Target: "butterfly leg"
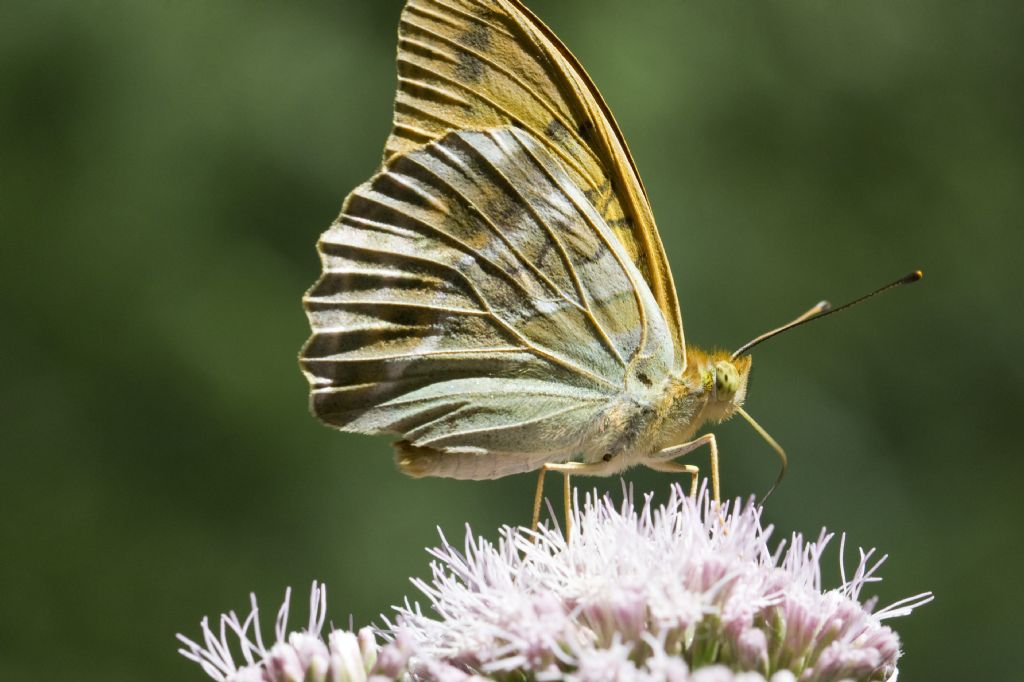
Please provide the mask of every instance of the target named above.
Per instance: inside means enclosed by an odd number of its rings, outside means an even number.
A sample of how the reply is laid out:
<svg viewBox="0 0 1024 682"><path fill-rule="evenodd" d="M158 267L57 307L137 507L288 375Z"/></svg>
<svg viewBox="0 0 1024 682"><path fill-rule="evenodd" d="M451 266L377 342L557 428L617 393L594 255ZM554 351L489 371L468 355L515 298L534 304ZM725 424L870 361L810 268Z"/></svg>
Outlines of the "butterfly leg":
<svg viewBox="0 0 1024 682"><path fill-rule="evenodd" d="M661 450L646 459L643 464L655 470L659 470L656 465L661 464L667 464L671 460L686 454L704 445L708 445L710 452L710 457L713 499L717 504L720 500L720 492L717 442L714 433L708 433L692 441ZM696 476L694 482L691 487L695 484Z"/></svg>
<svg viewBox="0 0 1024 682"><path fill-rule="evenodd" d="M577 462L566 462L564 463L548 463L543 465L539 471L534 503L531 530L535 532L538 528L541 506L543 498L543 487L545 475L548 471L559 472L563 474L563 489L565 520L565 534L566 542L570 540L572 526L571 487L570 478L572 474L591 475L603 475L607 468L607 462L599 462L590 464Z"/></svg>
<svg viewBox="0 0 1024 682"><path fill-rule="evenodd" d="M699 468L693 465L687 465L672 461L651 461L647 463L649 469L665 473L683 473L691 475L690 496L695 498L697 493Z"/></svg>

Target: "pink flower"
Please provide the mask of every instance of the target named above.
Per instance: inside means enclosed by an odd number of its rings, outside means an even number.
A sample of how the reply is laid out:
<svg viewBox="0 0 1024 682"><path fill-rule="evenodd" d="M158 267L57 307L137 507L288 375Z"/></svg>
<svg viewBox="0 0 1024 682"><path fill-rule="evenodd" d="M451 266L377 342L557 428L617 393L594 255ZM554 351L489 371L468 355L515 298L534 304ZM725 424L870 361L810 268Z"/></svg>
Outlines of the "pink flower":
<svg viewBox="0 0 1024 682"><path fill-rule="evenodd" d="M372 631L330 633L326 644L321 638L325 592L314 583L309 627L286 637L287 599L278 618L275 643L267 650L260 639L256 605L243 623L232 613L222 617L218 635L203 620L203 646L182 637L184 654L221 682L320 682L348 680L464 680L528 678L574 682L785 682L894 681L901 649L898 636L882 621L904 615L933 598L926 592L873 613L873 600L861 601L860 594L885 559L863 551L852 577L830 591L821 588L821 557L833 536L824 532L813 542L796 535L772 549L768 544L772 529L761 525L761 509L754 504L713 506L705 493L693 501L675 487L666 505L655 507L649 497L637 509L629 494L621 505L590 495L574 512L575 535L568 545L558 530L543 527L535 534L521 528L504 527L496 544L468 535L460 550L443 538L441 546L432 550L431 580L414 582L430 604L429 613L413 602L396 609L378 634L388 641L379 648ZM230 638L244 663L235 666Z"/></svg>

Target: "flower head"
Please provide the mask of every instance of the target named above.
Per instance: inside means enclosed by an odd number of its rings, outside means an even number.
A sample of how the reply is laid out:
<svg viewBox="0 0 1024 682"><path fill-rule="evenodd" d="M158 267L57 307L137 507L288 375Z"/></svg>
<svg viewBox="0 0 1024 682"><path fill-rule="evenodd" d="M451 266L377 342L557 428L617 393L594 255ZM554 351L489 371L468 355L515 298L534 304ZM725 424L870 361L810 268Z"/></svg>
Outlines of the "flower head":
<svg viewBox="0 0 1024 682"><path fill-rule="evenodd" d="M304 630L288 633L287 626L290 607L290 589L286 591L285 598L276 618L274 643L268 648L263 643L258 607L255 596L251 595L251 611L243 622L234 611L221 616L217 630L212 629L206 617L201 622L203 645L199 644L179 634L178 639L185 646L178 651L187 658L199 664L210 677L219 682L365 682L379 662L386 673L389 665L394 672L389 678L394 680L405 666L398 644L389 645L387 654L378 662L378 646L372 628L364 628L356 634L342 630L331 631L326 641L321 637L326 611L326 587L314 581L311 592L309 622ZM394 661L397 653L402 660Z"/></svg>
<svg viewBox="0 0 1024 682"><path fill-rule="evenodd" d="M286 604L278 618L276 643L268 650L260 642L256 605L243 623L233 613L222 617L219 637L203 621L205 648L186 639L183 654L200 663L216 680L245 681L404 679L443 680L534 678L578 682L677 680L681 682L837 682L841 680L894 681L900 649L899 637L882 621L905 614L933 598L926 592L875 612L859 595L886 558L862 551L856 570L835 589L821 589L821 555L834 536L823 531L813 542L796 535L773 550L768 546L772 528L761 525L761 509L753 504L714 505L704 493L695 501L674 487L668 503L655 507L649 497L637 508L628 495L620 506L595 494L573 512L576 534L568 544L557 529L543 527L536 533L506 526L496 545L468 533L461 550L444 540L432 553L432 579L413 581L432 606L430 615L417 604L405 602L378 632L388 641L379 649L371 631L331 633L326 644L320 639L325 593L315 584L308 629L285 637ZM243 668L234 666L226 637L228 631L238 637Z"/></svg>

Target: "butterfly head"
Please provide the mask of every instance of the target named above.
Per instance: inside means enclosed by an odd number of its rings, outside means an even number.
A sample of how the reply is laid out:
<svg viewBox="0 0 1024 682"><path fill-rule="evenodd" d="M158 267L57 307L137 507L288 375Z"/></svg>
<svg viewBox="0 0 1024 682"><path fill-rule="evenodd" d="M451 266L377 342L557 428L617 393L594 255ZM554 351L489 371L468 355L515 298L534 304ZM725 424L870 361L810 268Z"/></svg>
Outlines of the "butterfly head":
<svg viewBox="0 0 1024 682"><path fill-rule="evenodd" d="M709 354L702 375L703 383L708 395L708 401L705 408L705 415L708 420L721 421L730 417L738 407L742 406L746 396L750 369L752 361L751 356L747 355L733 359L728 352L723 351Z"/></svg>

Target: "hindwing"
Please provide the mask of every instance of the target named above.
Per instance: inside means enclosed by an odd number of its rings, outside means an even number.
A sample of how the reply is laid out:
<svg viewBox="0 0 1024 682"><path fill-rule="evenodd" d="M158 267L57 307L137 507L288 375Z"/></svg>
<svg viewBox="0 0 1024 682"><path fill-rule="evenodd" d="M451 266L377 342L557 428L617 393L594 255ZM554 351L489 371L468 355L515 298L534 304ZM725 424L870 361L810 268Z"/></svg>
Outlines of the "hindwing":
<svg viewBox="0 0 1024 682"><path fill-rule="evenodd" d="M324 273L303 300L314 332L300 359L312 388L312 410L323 420L345 430L368 433L399 433L411 446L447 452L509 454L530 453L507 466L526 471L546 458L571 456L607 408L635 386L663 380L673 370L672 334L644 278L608 225L549 148L523 129L454 132L420 147L392 156L381 172L347 197L341 216L319 240Z"/></svg>

